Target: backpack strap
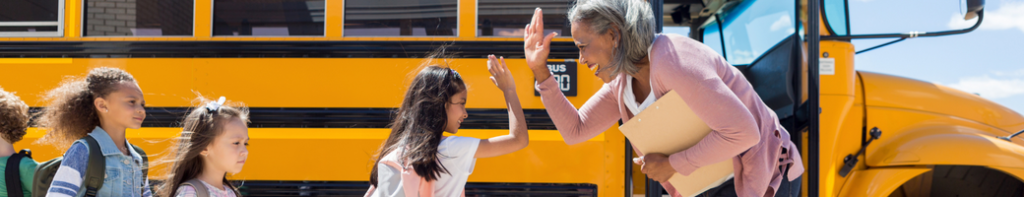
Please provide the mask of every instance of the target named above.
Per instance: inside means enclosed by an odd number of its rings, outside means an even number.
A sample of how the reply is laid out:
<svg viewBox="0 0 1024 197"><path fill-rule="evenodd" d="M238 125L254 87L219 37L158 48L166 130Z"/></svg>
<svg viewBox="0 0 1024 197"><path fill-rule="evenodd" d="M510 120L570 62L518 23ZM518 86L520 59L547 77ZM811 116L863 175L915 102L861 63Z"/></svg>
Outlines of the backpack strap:
<svg viewBox="0 0 1024 197"><path fill-rule="evenodd" d="M144 150L137 146L133 144L131 144L131 147L141 156L142 162L142 170L144 174L144 177L147 177L148 180L148 172L149 162L148 157Z"/></svg>
<svg viewBox="0 0 1024 197"><path fill-rule="evenodd" d="M7 190L7 196L12 197L24 197L23 189L21 181L20 172L20 161L25 157L31 158L31 153L28 149L24 149L18 153L11 155L7 161L5 168L5 178Z"/></svg>
<svg viewBox="0 0 1024 197"><path fill-rule="evenodd" d="M98 195L98 190L102 187L105 176L106 163L98 142L91 136L87 136L83 137L88 145L89 152L88 163L83 184L85 188L85 192L84 196L89 197L94 197Z"/></svg>
<svg viewBox="0 0 1024 197"><path fill-rule="evenodd" d="M142 158L142 179L145 180L150 180L150 157L149 157L145 155L145 151L142 151L142 148L137 148L139 147L131 144L127 144L132 146L130 147L136 151L134 152L139 154L137 155ZM142 189L141 194L144 194L146 189L143 185Z"/></svg>
<svg viewBox="0 0 1024 197"><path fill-rule="evenodd" d="M385 160L380 162L401 172L401 180L403 189L405 196L410 197L434 197L433 188L435 181L427 181L421 176L410 166L399 165L396 161Z"/></svg>
<svg viewBox="0 0 1024 197"><path fill-rule="evenodd" d="M196 196L199 197L208 197L210 196L208 188L202 182L197 179L193 179L181 184L183 186L190 186L194 188L196 192Z"/></svg>

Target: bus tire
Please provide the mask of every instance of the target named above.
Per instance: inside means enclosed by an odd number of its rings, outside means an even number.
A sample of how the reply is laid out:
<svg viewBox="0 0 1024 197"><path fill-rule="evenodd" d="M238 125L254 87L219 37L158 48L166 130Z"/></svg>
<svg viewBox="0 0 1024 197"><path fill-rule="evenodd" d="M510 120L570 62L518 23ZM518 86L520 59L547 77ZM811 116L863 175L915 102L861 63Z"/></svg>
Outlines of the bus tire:
<svg viewBox="0 0 1024 197"><path fill-rule="evenodd" d="M1000 171L980 166L935 166L933 170L933 175L931 191L931 196L974 196L979 197L1024 196L1024 183L1016 178Z"/></svg>

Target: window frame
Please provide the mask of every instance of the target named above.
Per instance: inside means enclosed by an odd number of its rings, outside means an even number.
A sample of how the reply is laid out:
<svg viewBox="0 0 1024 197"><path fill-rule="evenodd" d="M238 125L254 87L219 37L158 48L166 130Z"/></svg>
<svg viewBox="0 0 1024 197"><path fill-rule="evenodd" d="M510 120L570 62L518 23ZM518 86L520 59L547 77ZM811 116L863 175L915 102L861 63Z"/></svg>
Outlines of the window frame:
<svg viewBox="0 0 1024 197"><path fill-rule="evenodd" d="M52 25L57 27L57 32L38 32L16 31L0 31L0 37L63 37L64 33L65 0L58 0L57 13L58 11L57 21L35 21L13 22L0 22L0 26L50 26Z"/></svg>

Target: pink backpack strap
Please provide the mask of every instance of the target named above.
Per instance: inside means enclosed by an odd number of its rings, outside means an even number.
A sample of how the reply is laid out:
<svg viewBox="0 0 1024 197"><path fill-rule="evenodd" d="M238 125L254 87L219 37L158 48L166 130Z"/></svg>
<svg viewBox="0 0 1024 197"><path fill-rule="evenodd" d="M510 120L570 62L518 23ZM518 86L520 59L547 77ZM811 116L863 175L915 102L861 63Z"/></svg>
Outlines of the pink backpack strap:
<svg viewBox="0 0 1024 197"><path fill-rule="evenodd" d="M434 181L427 181L421 176L411 167L407 167L403 165L399 165L397 161L387 160L381 160L380 163L388 166L401 172L401 179L404 192L406 197L434 197L433 191ZM365 196L369 196L374 192L375 188L371 187ZM384 157L388 159L388 156Z"/></svg>
<svg viewBox="0 0 1024 197"><path fill-rule="evenodd" d="M405 196L409 197L413 197L417 196L422 197L433 197L433 189L434 181L427 181L414 170L411 167L407 168L399 165L393 161L383 161L383 163L395 169L399 169L402 172L401 179Z"/></svg>
<svg viewBox="0 0 1024 197"><path fill-rule="evenodd" d="M371 185L367 192L364 195L364 197L371 197L376 188L374 187L376 186Z"/></svg>

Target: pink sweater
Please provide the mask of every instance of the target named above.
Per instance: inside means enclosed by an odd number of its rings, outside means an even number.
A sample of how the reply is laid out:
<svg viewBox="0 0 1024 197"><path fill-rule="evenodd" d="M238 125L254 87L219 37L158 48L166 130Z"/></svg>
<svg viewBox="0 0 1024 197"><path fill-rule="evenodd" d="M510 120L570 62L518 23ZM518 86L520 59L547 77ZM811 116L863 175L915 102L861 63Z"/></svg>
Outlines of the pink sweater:
<svg viewBox="0 0 1024 197"><path fill-rule="evenodd" d="M791 180L800 176L804 170L796 145L790 141L790 135L779 123L775 113L765 105L739 70L729 64L711 48L687 37L673 34L662 34L657 37L649 53L652 90L658 99L671 90L676 90L689 106L713 131L693 147L669 156L670 165L680 174L688 175L699 167L731 159L734 163L735 173L734 183L739 196L773 196L782 180L783 167L792 164L788 176ZM594 137L616 124L618 120L628 121L633 116L625 106L622 97L626 85L624 72L600 89L578 110L561 93L556 82L550 78L538 83L537 87L547 111L567 144L576 144ZM674 196L680 196L669 184L662 184ZM783 148L789 149L782 155Z"/></svg>

